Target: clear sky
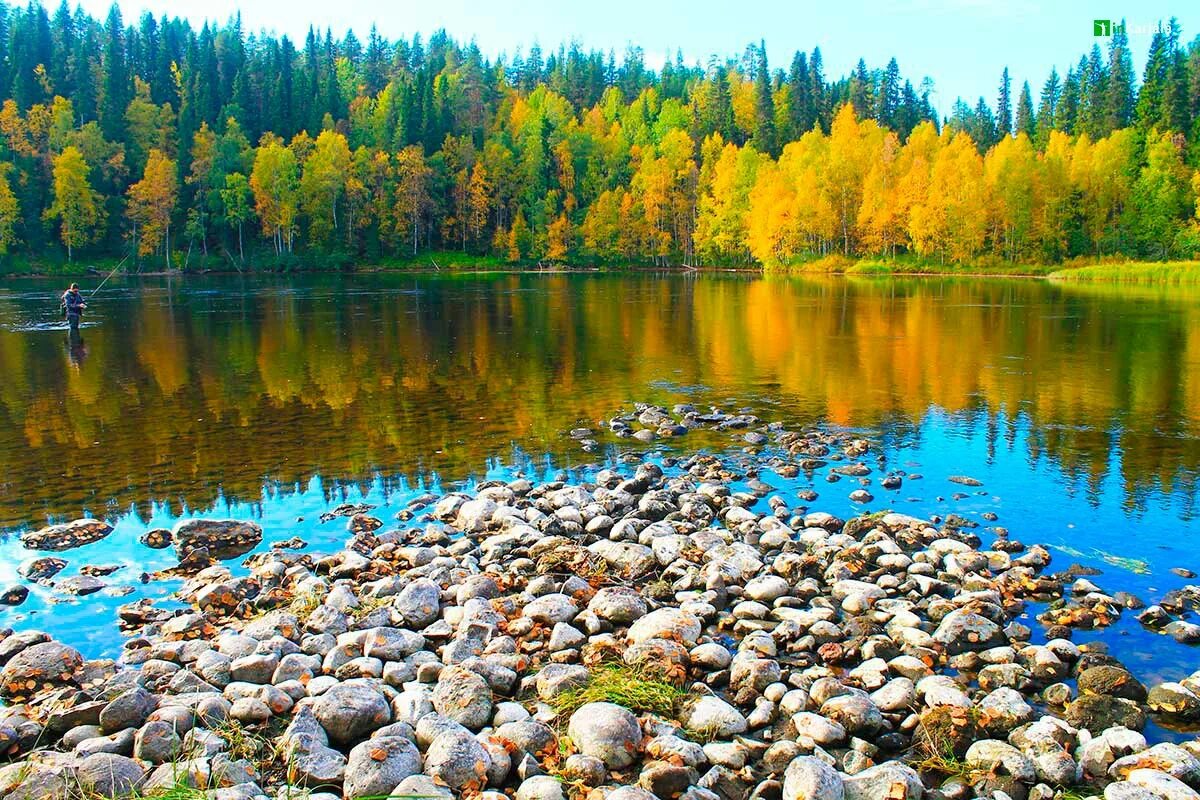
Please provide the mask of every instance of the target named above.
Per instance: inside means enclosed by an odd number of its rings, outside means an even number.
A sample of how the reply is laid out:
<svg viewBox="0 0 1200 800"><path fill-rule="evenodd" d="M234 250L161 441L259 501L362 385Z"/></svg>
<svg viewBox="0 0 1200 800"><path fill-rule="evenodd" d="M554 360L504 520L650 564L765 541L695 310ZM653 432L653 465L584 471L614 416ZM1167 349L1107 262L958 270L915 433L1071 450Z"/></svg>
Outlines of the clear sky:
<svg viewBox="0 0 1200 800"><path fill-rule="evenodd" d="M705 62L710 55L740 55L748 43L765 39L772 66L787 66L794 51L821 46L828 79L847 73L862 55L870 67L881 66L894 54L905 76L917 83L926 75L935 81L934 104L946 114L957 95L972 100L982 94L994 105L1001 70L1007 65L1014 80L1014 97L1022 81L1029 80L1035 95L1053 65L1063 72L1096 42L1107 42L1092 35L1094 18L1126 18L1136 69L1140 75L1154 24L1173 15L1180 19L1186 42L1200 33L1200 4L1192 2L1081 0L899 0L895 2L768 0L734 2L703 0L392 0L117 0L128 22L147 10L155 14L223 21L240 9L247 30L266 30L302 39L310 23L322 29L330 26L337 37L350 27L364 40L372 22L389 38L420 32L424 36L442 26L457 39L475 39L486 54L511 53L536 41L546 50L576 38L585 48L615 49L619 56L630 42L641 46L653 67L678 49L688 63ZM82 7L99 17L106 13L111 0L81 0Z"/></svg>

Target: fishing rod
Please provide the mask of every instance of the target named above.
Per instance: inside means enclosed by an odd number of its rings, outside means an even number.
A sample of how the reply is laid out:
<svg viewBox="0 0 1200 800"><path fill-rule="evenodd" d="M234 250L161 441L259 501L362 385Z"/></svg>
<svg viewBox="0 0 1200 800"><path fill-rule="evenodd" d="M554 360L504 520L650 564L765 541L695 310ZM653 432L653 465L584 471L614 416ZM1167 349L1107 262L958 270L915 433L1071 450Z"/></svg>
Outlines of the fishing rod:
<svg viewBox="0 0 1200 800"><path fill-rule="evenodd" d="M130 256L126 255L111 272L110 272L96 289L91 292L88 297L89 300L94 297L107 282L124 264Z"/></svg>

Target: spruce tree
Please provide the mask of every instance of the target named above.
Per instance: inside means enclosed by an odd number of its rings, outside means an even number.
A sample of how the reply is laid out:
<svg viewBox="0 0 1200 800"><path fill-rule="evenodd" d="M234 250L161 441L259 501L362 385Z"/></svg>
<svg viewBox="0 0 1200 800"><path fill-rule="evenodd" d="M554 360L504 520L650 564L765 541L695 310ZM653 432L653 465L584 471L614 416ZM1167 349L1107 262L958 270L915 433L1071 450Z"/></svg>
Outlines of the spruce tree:
<svg viewBox="0 0 1200 800"><path fill-rule="evenodd" d="M1003 69L999 88L996 113L997 130L1002 137L1012 134L1012 114L1011 91L1011 80L1007 66Z"/></svg>
<svg viewBox="0 0 1200 800"><path fill-rule="evenodd" d="M1027 80L1023 85L1018 101L1015 114L1015 134L1024 133L1032 139L1036 136L1036 126L1029 84Z"/></svg>
<svg viewBox="0 0 1200 800"><path fill-rule="evenodd" d="M752 142L760 152L776 155L777 150L777 140L775 122L775 108L771 88L765 42L760 42L756 55L754 93L755 101L755 126Z"/></svg>
<svg viewBox="0 0 1200 800"><path fill-rule="evenodd" d="M1104 136L1114 130L1129 126L1133 119L1135 94L1133 84L1134 76L1131 55L1129 50L1124 20L1115 31L1110 41L1109 49L1106 92L1103 125L1099 133Z"/></svg>

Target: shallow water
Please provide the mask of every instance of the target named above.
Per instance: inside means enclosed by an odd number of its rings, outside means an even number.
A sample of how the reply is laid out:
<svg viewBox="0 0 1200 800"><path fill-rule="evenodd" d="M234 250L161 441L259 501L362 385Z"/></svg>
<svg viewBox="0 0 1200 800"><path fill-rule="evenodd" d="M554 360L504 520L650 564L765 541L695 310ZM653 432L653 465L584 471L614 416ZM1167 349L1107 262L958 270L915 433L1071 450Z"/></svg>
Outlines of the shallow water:
<svg viewBox="0 0 1200 800"><path fill-rule="evenodd" d="M319 550L342 542L344 524L316 520L332 503L366 499L385 520L418 492L525 469L531 476L602 462L565 435L637 400L751 406L768 419L861 428L879 439L886 467L924 474L892 493L873 485L873 510L889 507L919 515L994 511L1016 539L1058 546L1056 565L1079 561L1104 569L1098 584L1152 598L1186 583L1168 568L1200 565L1194 546L1197 476L1200 472L1200 291L957 279L817 280L736 277L560 274L161 279L111 284L95 299L78 337L58 328L56 285L14 280L0 287L0 530L0 587L18 582L19 531L89 513L116 521L117 532L102 542L68 553L67 578L85 563L124 563L108 584L136 588L133 597L96 595L57 605L42 586L18 609L0 611L0 624L46 629L94 654L115 654L114 608L135 596L165 596L172 584L139 584L140 572L170 565L169 555L137 544L139 533L189 515L255 517L271 542L298 534ZM1180 677L1200 667L1199 652L1146 632L1129 615L1101 636L1145 680ZM849 479L832 485L817 475L815 509L852 514ZM792 501L808 479L768 478ZM966 473L985 482L972 491L945 480Z"/></svg>

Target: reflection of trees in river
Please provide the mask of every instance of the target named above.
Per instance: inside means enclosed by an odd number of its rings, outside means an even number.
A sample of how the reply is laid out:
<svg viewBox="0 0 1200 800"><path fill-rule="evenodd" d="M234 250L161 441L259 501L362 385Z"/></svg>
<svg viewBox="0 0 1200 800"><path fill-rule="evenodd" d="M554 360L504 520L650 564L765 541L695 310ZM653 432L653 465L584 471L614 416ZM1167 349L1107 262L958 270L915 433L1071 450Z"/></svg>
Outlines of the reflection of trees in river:
<svg viewBox="0 0 1200 800"><path fill-rule="evenodd" d="M1135 506L1153 486L1191 491L1200 458L1200 293L1177 288L1135 294L1016 281L812 281L559 275L546 277L311 279L288 285L205 281L109 300L103 325L87 330L87 357L73 366L60 341L42 334L0 331L0 525L34 523L44 516L163 499L205 507L221 487L228 497L257 497L266 476L292 484L318 472L332 479L359 480L374 470L459 475L482 468L485 458L516 440L533 450L576 454L561 433L581 420L595 420L635 398L667 395L650 384L705 385L715 398L777 395L795 418L855 425L918 424L932 404L959 415L962 426L986 426L989 455L1009 447L1020 420L1029 420L1028 458L1049 457L1091 492L1118 463L1128 503ZM0 303L0 319L22 310L11 297Z"/></svg>

